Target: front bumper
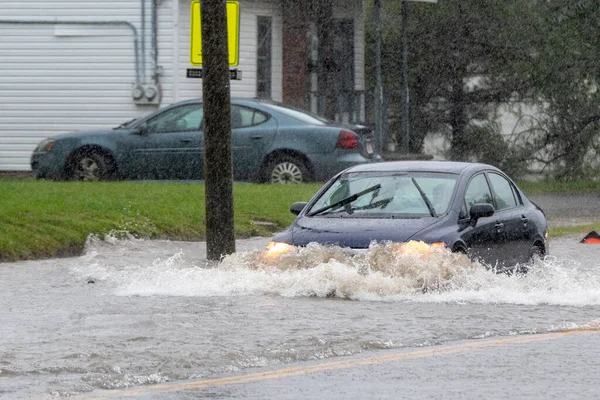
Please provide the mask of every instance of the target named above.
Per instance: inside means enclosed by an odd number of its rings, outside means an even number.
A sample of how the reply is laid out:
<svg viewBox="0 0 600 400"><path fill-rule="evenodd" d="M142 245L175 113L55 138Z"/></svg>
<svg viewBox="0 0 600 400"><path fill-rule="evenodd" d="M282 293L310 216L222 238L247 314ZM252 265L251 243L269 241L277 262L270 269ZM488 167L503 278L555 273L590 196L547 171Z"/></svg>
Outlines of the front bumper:
<svg viewBox="0 0 600 400"><path fill-rule="evenodd" d="M51 151L53 152L34 152L30 159L30 165L34 176L38 179L43 179L47 178L52 179L60 179L64 174L64 163L61 156L57 152Z"/></svg>

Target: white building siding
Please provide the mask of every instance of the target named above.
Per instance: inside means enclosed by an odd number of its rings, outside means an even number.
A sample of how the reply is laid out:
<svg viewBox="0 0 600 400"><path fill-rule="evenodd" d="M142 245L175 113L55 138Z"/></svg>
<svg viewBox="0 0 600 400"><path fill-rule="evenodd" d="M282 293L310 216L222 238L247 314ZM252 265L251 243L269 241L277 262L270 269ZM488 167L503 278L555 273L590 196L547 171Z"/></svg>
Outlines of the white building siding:
<svg viewBox="0 0 600 400"><path fill-rule="evenodd" d="M145 53L142 58L141 0L97 1L67 0L57 1L31 0L27 2L17 1L0 1L0 170L29 170L29 158L34 147L43 138L63 132L114 126L121 122L147 113L149 108L134 105L131 95L132 84L136 81L134 31L128 25L89 25L88 22L125 21L133 24L139 36L138 44L139 60L145 59L146 78L140 76L141 81L149 81L151 70L151 0L146 0ZM170 39L170 15L159 14L160 31ZM56 21L52 24L12 24L7 21ZM62 21L82 21L81 25L61 24ZM163 87L168 94L170 87L168 78ZM168 48L164 48L164 56L168 58Z"/></svg>

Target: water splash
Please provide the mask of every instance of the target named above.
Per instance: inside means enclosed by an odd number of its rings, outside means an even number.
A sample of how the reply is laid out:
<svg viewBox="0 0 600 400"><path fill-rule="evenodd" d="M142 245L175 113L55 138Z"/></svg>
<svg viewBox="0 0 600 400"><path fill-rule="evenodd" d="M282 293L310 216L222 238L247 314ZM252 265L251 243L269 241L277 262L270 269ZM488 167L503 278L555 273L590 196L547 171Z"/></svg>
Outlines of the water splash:
<svg viewBox="0 0 600 400"><path fill-rule="evenodd" d="M274 259L270 258L265 250L242 251L226 257L217 266L190 262L185 251L172 252L162 257L158 256L150 262L141 262L124 255L143 251L144 241L129 238L125 240L101 241L90 240L86 253L71 270L79 276L112 284L117 295L164 296L243 296L274 295L288 297L330 297L354 300L396 302L400 301L423 302L535 304L569 305L573 306L600 305L600 273L593 269L586 269L574 261L549 257L530 266L529 273L512 275L496 274L477 262L472 262L463 254L451 253L448 249L428 246L389 243L372 245L369 249L358 254L339 247L312 244L303 248L294 248ZM124 258L101 256L98 246L113 246Z"/></svg>

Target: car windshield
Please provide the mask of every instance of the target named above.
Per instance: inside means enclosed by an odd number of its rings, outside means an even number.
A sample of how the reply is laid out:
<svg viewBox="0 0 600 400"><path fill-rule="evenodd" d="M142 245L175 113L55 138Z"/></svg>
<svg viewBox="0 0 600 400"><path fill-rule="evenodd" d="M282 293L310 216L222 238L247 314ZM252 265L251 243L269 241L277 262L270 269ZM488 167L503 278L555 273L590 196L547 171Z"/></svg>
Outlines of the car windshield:
<svg viewBox="0 0 600 400"><path fill-rule="evenodd" d="M290 117L309 124L316 125L327 125L333 122L320 116L307 112L307 111L279 104L265 102L261 103L264 107L273 110Z"/></svg>
<svg viewBox="0 0 600 400"><path fill-rule="evenodd" d="M347 217L365 217L415 218L437 216L444 214L448 211L451 199L456 185L457 175L447 173L397 172L359 172L342 174L318 199L307 213L308 216Z"/></svg>

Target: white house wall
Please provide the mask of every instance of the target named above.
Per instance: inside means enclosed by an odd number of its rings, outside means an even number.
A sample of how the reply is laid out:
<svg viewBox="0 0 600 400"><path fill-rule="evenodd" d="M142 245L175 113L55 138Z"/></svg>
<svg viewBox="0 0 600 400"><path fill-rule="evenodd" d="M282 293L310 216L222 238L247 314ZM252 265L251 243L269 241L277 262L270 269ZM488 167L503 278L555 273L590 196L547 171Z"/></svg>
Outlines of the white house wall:
<svg viewBox="0 0 600 400"><path fill-rule="evenodd" d="M131 88L135 78L134 35L128 26L104 26L47 24L6 24L6 20L75 21L110 21L121 20L133 23L141 35L140 0L98 1L64 0L59 1L31 0L26 2L20 1L0 1L0 60L0 170L29 170L29 156L41 138L68 131L111 126L128 119L145 114L148 110L134 105L131 96ZM145 26L148 39L150 31L150 18ZM149 60L149 38L146 59Z"/></svg>

